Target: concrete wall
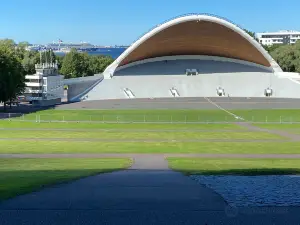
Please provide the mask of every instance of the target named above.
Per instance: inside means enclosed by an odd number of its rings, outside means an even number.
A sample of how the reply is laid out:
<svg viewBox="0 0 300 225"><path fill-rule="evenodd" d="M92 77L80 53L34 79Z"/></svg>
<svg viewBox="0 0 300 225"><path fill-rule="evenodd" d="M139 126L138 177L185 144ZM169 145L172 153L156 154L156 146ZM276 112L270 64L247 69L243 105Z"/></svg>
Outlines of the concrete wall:
<svg viewBox="0 0 300 225"><path fill-rule="evenodd" d="M274 92L274 97L279 97L296 98L300 97L300 85L287 78L280 78L271 73L251 72L245 72L243 73L236 73L202 74L197 76L175 75L135 76L116 76L111 79L105 79L96 86L88 93L84 97L88 100L113 99L123 99L128 98L124 92L124 88L129 88L135 96L137 98L150 98L173 97L170 91L171 88L175 88L181 97L217 97L217 88L220 87L224 89L226 97L228 95L235 97L265 97L264 94L266 88L272 88Z"/></svg>
<svg viewBox="0 0 300 225"><path fill-rule="evenodd" d="M260 66L256 66L249 64L238 63L233 61L218 61L207 58L207 60L189 59L167 60L168 58L166 56L165 60L157 61L153 61L128 67L124 67L123 69L116 70L114 76L129 76L152 75L184 75L187 68L188 69L197 69L200 74L230 73L251 72L264 72L268 73L271 72L269 68Z"/></svg>
<svg viewBox="0 0 300 225"><path fill-rule="evenodd" d="M75 83L68 85L67 96L68 101L79 101L82 96L82 95L86 94L91 87L96 84L100 82L99 81L103 79L102 77L102 79L94 80L90 80L84 81L77 83Z"/></svg>

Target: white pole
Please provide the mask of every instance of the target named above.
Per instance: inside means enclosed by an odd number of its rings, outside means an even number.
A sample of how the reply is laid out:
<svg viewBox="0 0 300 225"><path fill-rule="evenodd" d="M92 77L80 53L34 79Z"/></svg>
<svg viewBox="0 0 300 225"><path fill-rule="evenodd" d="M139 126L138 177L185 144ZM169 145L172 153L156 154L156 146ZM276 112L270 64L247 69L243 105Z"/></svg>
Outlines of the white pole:
<svg viewBox="0 0 300 225"><path fill-rule="evenodd" d="M282 117L280 115L280 123L282 123Z"/></svg>

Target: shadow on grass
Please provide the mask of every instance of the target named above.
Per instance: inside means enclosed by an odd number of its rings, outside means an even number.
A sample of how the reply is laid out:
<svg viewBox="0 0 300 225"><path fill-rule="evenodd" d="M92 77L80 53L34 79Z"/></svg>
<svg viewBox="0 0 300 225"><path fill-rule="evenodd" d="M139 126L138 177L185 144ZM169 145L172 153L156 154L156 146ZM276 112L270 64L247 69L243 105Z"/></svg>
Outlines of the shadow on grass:
<svg viewBox="0 0 300 225"><path fill-rule="evenodd" d="M108 173L121 170L125 168L111 168L109 169L93 169L71 170L48 170L24 171L20 170L16 171L0 171L0 201L4 200L24 194L40 190L44 188L49 186L67 183L71 181L77 180L83 178L103 173Z"/></svg>
<svg viewBox="0 0 300 225"><path fill-rule="evenodd" d="M256 168L252 169L230 169L210 170L204 170L194 169L196 170L190 169L173 169L179 172L181 172L187 175L237 175L244 176L242 175L249 176L272 175L300 175L300 169L294 168L279 168L281 169L276 168L272 168L268 169L264 168Z"/></svg>

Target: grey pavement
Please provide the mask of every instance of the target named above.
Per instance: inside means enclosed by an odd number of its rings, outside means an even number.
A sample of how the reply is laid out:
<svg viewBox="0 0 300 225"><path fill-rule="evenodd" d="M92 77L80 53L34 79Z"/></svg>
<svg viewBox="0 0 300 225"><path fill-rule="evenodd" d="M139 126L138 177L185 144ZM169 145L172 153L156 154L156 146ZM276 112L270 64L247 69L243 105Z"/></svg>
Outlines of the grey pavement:
<svg viewBox="0 0 300 225"><path fill-rule="evenodd" d="M135 163L131 169L112 173L103 174L79 180L71 183L58 185L33 193L17 197L13 199L0 203L0 217L1 225L28 224L32 225L37 224L54 224L58 225L75 224L153 224L161 223L180 224L190 221L189 214L197 215L194 212L223 213L227 203L217 194L210 189L200 185L182 174L169 170L167 162L160 158L155 157L149 157L135 158ZM197 222L201 221L199 217L197 217ZM189 224L195 224L196 220L194 222Z"/></svg>
<svg viewBox="0 0 300 225"><path fill-rule="evenodd" d="M300 135L298 134L291 133L287 131L283 130L268 129L264 128L257 127L252 125L253 124L247 123L236 123L243 127L247 128L249 131L266 132L272 134L278 135L289 139L295 141L300 141Z"/></svg>
<svg viewBox="0 0 300 225"><path fill-rule="evenodd" d="M174 109L216 109L215 105L214 105L207 101L207 99L203 97L189 98L168 98L146 99L122 99L108 100L88 101L59 105L55 109L108 109ZM213 102L217 104L221 107L229 110L238 109L300 109L300 99L280 98L256 98L234 97L210 97L209 99Z"/></svg>

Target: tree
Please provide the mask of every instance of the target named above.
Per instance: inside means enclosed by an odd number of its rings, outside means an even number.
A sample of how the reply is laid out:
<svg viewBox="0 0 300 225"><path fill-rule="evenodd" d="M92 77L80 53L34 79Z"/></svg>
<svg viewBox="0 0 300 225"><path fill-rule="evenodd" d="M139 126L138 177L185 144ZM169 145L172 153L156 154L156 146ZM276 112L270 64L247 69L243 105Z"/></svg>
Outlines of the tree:
<svg viewBox="0 0 300 225"><path fill-rule="evenodd" d="M99 55L97 56L90 56L89 59L89 74L92 75L96 74L101 73L105 70L108 65L109 65L114 61L112 57L108 56Z"/></svg>
<svg viewBox="0 0 300 225"><path fill-rule="evenodd" d="M64 57L64 56L55 55L57 63L58 63L58 68L60 72L63 63Z"/></svg>
<svg viewBox="0 0 300 225"><path fill-rule="evenodd" d="M47 50L45 51L39 52L35 52L35 54L34 59L36 64L41 63L54 63L56 60L56 56L53 51Z"/></svg>
<svg viewBox="0 0 300 225"><path fill-rule="evenodd" d="M271 45L264 45L262 46L266 49L265 50L269 52L269 53L274 51L278 48L285 45L281 44L273 44Z"/></svg>
<svg viewBox="0 0 300 225"><path fill-rule="evenodd" d="M293 64L296 72L300 73L300 41L298 41L293 45L295 60L294 58Z"/></svg>
<svg viewBox="0 0 300 225"><path fill-rule="evenodd" d="M24 54L24 56L22 60L22 64L24 69L25 74L34 74L35 72L35 64L37 63L36 60L36 52L28 51L27 50Z"/></svg>
<svg viewBox="0 0 300 225"><path fill-rule="evenodd" d="M283 71L290 72L295 72L295 62L297 58L296 57L294 47L293 45L284 45L277 48L273 51L270 53L274 60L277 61L277 62L283 70ZM300 59L299 57L298 60Z"/></svg>
<svg viewBox="0 0 300 225"><path fill-rule="evenodd" d="M63 63L60 71L65 77L66 78L73 78L86 76L89 74L88 69L88 55L85 53L78 53L76 49L72 49L68 54L66 54L63 60Z"/></svg>
<svg viewBox="0 0 300 225"><path fill-rule="evenodd" d="M20 60L17 55L14 47L7 45L7 43L0 45L0 102L4 102L4 110L6 110L6 102L10 100L10 106L12 101L12 100L16 99L18 95L24 92L25 85L25 81L24 70Z"/></svg>
<svg viewBox="0 0 300 225"><path fill-rule="evenodd" d="M1 41L0 39L0 44L3 49L3 46L10 48L12 48L16 45L15 44L14 40L10 39L2 39Z"/></svg>
<svg viewBox="0 0 300 225"><path fill-rule="evenodd" d="M21 42L19 42L17 46L20 48L23 48L24 49L30 45L29 42L25 41Z"/></svg>

